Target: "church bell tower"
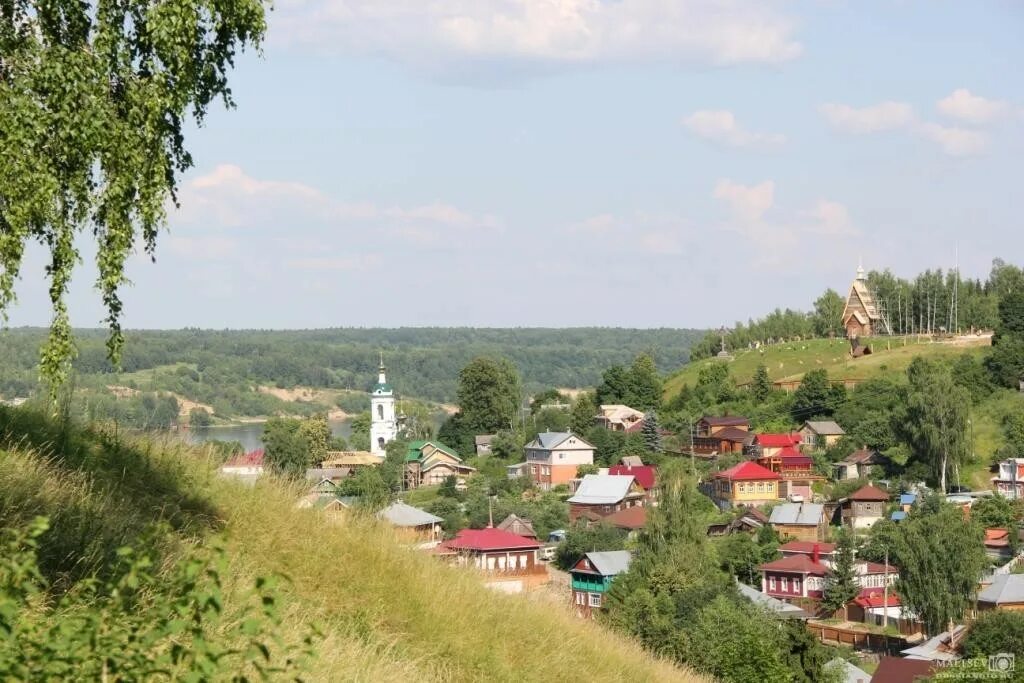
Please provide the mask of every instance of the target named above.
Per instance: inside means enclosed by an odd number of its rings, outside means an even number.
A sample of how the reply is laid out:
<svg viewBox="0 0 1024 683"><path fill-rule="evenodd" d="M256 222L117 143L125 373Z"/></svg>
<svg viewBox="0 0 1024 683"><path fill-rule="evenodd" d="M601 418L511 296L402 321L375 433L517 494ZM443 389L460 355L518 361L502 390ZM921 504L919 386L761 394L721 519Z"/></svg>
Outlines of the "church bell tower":
<svg viewBox="0 0 1024 683"><path fill-rule="evenodd" d="M381 353L378 380L371 393L371 410L370 449L373 454L383 458L386 454L386 444L396 439L398 431L396 411L396 401L393 389L386 381L386 369L383 362L383 357Z"/></svg>

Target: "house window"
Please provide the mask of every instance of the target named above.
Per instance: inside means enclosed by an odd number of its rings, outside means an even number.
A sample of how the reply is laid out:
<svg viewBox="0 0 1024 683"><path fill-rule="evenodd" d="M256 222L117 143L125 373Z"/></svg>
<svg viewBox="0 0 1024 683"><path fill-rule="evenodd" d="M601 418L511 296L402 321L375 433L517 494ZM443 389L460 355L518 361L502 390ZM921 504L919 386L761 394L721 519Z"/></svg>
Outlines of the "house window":
<svg viewBox="0 0 1024 683"><path fill-rule="evenodd" d="M800 579L794 578L793 583L793 592L796 593L801 593Z"/></svg>
<svg viewBox="0 0 1024 683"><path fill-rule="evenodd" d="M788 578L786 577L782 577L781 580L781 591L784 592L788 592L789 588L788 587Z"/></svg>
<svg viewBox="0 0 1024 683"><path fill-rule="evenodd" d="M385 447L385 440L383 437L379 437L378 440L378 445L379 449L384 449Z"/></svg>
<svg viewBox="0 0 1024 683"><path fill-rule="evenodd" d="M773 591L776 590L776 581L775 577L769 577L768 583L769 585L769 590Z"/></svg>
<svg viewBox="0 0 1024 683"><path fill-rule="evenodd" d="M379 404L377 405L378 413L378 418L381 420L385 419L384 418L384 408L383 404Z"/></svg>
<svg viewBox="0 0 1024 683"><path fill-rule="evenodd" d="M601 607L602 597L600 593L589 593L589 606L593 608L597 608Z"/></svg>
<svg viewBox="0 0 1024 683"><path fill-rule="evenodd" d="M546 466L542 466L542 474L548 476L552 473L551 472L550 467Z"/></svg>
<svg viewBox="0 0 1024 683"><path fill-rule="evenodd" d="M536 475L538 471L538 470L537 466L531 466L531 473L534 475Z"/></svg>
<svg viewBox="0 0 1024 683"><path fill-rule="evenodd" d="M765 486L764 482L758 482L757 485L757 492L759 493L763 493L764 491L764 486Z"/></svg>
<svg viewBox="0 0 1024 683"><path fill-rule="evenodd" d="M585 605L585 597L583 593L576 592L575 595L575 603L580 606Z"/></svg>

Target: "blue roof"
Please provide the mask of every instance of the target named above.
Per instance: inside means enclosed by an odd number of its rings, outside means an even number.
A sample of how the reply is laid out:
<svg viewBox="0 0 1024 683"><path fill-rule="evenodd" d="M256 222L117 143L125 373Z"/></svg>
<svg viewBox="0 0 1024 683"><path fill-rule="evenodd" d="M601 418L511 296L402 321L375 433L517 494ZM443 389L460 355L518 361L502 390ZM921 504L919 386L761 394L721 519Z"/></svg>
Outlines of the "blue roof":
<svg viewBox="0 0 1024 683"><path fill-rule="evenodd" d="M900 495L900 505L912 505L916 503L917 495L912 493L906 493Z"/></svg>
<svg viewBox="0 0 1024 683"><path fill-rule="evenodd" d="M891 521L901 521L907 518L907 513L903 511L894 511L891 515Z"/></svg>

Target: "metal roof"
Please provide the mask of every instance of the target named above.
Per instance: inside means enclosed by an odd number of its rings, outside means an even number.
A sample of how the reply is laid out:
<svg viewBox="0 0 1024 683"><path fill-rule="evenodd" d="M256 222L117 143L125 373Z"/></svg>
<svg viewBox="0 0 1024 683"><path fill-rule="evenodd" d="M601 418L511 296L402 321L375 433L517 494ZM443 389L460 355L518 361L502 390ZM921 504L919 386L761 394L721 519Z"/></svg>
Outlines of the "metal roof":
<svg viewBox="0 0 1024 683"><path fill-rule="evenodd" d="M837 657L824 665L827 670L834 670L838 671L840 675L839 680L843 683L870 683L872 675L847 661Z"/></svg>
<svg viewBox="0 0 1024 683"><path fill-rule="evenodd" d="M389 506L377 513L377 517L386 521L397 527L413 527L443 523L443 519L425 511L397 500Z"/></svg>
<svg viewBox="0 0 1024 683"><path fill-rule="evenodd" d="M795 605L790 604L765 594L741 582L737 582L737 587L740 594L755 604L780 617L786 618L809 619L811 615Z"/></svg>
<svg viewBox="0 0 1024 683"><path fill-rule="evenodd" d="M804 503L783 503L772 509L769 523L774 524L817 525L822 522L824 504L803 502Z"/></svg>
<svg viewBox="0 0 1024 683"><path fill-rule="evenodd" d="M591 504L611 504L618 503L626 497L634 480L632 475L608 475L590 474L584 476L574 496L568 499L568 503Z"/></svg>
<svg viewBox="0 0 1024 683"><path fill-rule="evenodd" d="M1024 575L1018 574L1002 574L994 577L991 584L978 593L978 602L982 602L995 604L1016 603L1024 602Z"/></svg>
<svg viewBox="0 0 1024 683"><path fill-rule="evenodd" d="M570 432L542 432L532 441L525 448L536 449L551 450L559 446L565 441L571 438L575 438L577 442L576 447L584 449L593 447L592 445L580 437Z"/></svg>
<svg viewBox="0 0 1024 683"><path fill-rule="evenodd" d="M804 426L808 427L816 433L820 435L844 435L845 432L840 425L834 421L805 421Z"/></svg>
<svg viewBox="0 0 1024 683"><path fill-rule="evenodd" d="M589 561L592 567L603 576L614 576L627 571L631 561L631 552L624 550L619 551L607 551L586 553L585 556Z"/></svg>

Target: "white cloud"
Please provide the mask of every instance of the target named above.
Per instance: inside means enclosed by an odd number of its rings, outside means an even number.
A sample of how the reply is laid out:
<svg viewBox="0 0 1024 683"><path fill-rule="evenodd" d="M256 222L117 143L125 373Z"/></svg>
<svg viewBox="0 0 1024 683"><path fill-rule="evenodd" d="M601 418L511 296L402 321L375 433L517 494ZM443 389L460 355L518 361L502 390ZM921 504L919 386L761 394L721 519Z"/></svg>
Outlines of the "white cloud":
<svg viewBox="0 0 1024 683"><path fill-rule="evenodd" d="M806 232L832 236L859 235L860 231L854 226L846 206L838 202L823 199L819 199L814 207L804 212L804 215L811 219L811 223L805 228Z"/></svg>
<svg viewBox="0 0 1024 683"><path fill-rule="evenodd" d="M569 226L569 230L572 232L586 233L594 235L602 235L610 232L617 224L616 218L610 214L605 213L590 217Z"/></svg>
<svg viewBox="0 0 1024 683"><path fill-rule="evenodd" d="M917 128L920 134L939 145L945 154L956 157L966 157L979 155L987 149L988 137L984 133L973 130L955 127L947 127L932 123L924 123Z"/></svg>
<svg viewBox="0 0 1024 683"><path fill-rule="evenodd" d="M843 132L862 134L895 129L910 125L914 120L913 108L907 103L888 101L879 104L861 108L857 108L844 104L826 103L819 106L819 110L834 129Z"/></svg>
<svg viewBox="0 0 1024 683"><path fill-rule="evenodd" d="M682 120L683 125L698 136L712 141L736 147L761 145L770 146L782 144L786 139L782 134L754 133L746 130L740 126L732 112L727 110L699 110Z"/></svg>
<svg viewBox="0 0 1024 683"><path fill-rule="evenodd" d="M509 59L527 63L540 61L570 64L648 60L667 60L727 65L742 63L779 63L799 57L803 48L794 37L794 21L767 6L755 7L733 0L409 0L287 0L276 7L272 37L291 45L331 52L382 55L420 67L430 67L461 60Z"/></svg>
<svg viewBox="0 0 1024 683"><path fill-rule="evenodd" d="M953 91L950 95L938 101L937 108L945 116L974 124L984 124L992 121L1007 113L1010 109L1005 102L987 99L983 97L974 95L969 90L961 88Z"/></svg>
<svg viewBox="0 0 1024 683"><path fill-rule="evenodd" d="M775 185L773 181L765 181L756 185L746 186L727 179L718 181L713 194L714 198L728 203L737 217L743 221L753 223L761 220L766 212L774 206L774 195Z"/></svg>
<svg viewBox="0 0 1024 683"><path fill-rule="evenodd" d="M501 230L500 222L492 215L475 216L452 205L440 202L408 207L394 206L382 207L370 202L339 202L317 189L297 182L253 178L236 165L224 164L186 183L180 197L181 209L174 218L177 225L200 225L204 228L252 228L267 227L277 230L297 224L338 229L348 228L352 238L368 235L372 237L384 232L391 236L418 242L439 242L454 231L462 237L479 230ZM188 243L182 242L180 248L188 248Z"/></svg>

